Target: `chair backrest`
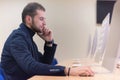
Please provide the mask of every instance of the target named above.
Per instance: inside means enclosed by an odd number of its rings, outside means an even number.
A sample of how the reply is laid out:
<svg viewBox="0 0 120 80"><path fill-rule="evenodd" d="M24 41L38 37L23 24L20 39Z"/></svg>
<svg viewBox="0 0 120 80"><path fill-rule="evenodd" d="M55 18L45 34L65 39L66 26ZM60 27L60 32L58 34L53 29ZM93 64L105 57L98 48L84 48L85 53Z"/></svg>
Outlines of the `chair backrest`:
<svg viewBox="0 0 120 80"><path fill-rule="evenodd" d="M59 63L58 62L56 58L54 58L51 65L55 65Z"/></svg>
<svg viewBox="0 0 120 80"><path fill-rule="evenodd" d="M0 72L0 80L5 80L2 74Z"/></svg>
<svg viewBox="0 0 120 80"><path fill-rule="evenodd" d="M5 73L1 66L1 63L0 66L0 80L6 80L6 78Z"/></svg>

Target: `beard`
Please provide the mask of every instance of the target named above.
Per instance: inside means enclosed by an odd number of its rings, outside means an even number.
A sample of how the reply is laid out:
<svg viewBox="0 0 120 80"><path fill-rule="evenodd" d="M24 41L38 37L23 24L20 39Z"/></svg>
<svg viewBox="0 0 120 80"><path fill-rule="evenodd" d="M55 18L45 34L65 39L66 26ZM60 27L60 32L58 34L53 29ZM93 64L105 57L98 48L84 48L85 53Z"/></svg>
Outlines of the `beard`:
<svg viewBox="0 0 120 80"><path fill-rule="evenodd" d="M41 34L41 31L35 24L33 19L32 22L31 27L34 32L40 32Z"/></svg>

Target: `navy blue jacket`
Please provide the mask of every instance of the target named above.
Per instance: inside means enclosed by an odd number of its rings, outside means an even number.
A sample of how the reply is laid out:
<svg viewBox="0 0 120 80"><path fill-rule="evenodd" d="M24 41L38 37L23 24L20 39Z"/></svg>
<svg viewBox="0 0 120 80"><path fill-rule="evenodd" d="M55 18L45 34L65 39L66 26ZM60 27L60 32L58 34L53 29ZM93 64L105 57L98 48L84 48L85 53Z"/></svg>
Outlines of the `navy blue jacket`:
<svg viewBox="0 0 120 80"><path fill-rule="evenodd" d="M4 70L8 79L9 80L26 80L31 77L35 75L43 75L60 76L65 76L64 69L66 68L63 66L57 66L51 65L51 64L53 60L56 48L57 45L55 44L54 43L52 47L45 46L47 45L45 43L44 48L44 54L43 54L39 52L37 47L34 41L33 42L33 37L35 33L30 29L23 23L22 23L19 28L13 31L6 41L3 49L2 54L1 61L2 67Z"/></svg>

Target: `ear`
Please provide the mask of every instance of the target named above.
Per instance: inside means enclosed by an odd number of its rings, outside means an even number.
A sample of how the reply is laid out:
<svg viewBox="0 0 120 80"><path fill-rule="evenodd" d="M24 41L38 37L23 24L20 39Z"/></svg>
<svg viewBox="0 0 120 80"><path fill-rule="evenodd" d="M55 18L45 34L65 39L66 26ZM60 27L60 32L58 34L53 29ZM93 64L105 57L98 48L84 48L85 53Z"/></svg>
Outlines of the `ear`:
<svg viewBox="0 0 120 80"><path fill-rule="evenodd" d="M30 23L32 23L32 19L31 16L27 15L26 18L26 23L32 24Z"/></svg>

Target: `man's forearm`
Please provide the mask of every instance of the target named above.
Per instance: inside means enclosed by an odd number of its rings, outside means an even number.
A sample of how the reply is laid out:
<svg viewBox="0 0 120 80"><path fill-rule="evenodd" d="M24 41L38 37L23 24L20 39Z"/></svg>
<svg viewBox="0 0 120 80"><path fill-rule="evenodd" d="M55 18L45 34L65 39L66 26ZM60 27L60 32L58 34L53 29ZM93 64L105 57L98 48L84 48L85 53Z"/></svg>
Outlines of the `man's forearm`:
<svg viewBox="0 0 120 80"><path fill-rule="evenodd" d="M55 53L57 45L58 44L53 44L52 47L46 46L45 44L44 48L44 52L45 50L43 57L43 62L47 64L51 64L53 60Z"/></svg>

